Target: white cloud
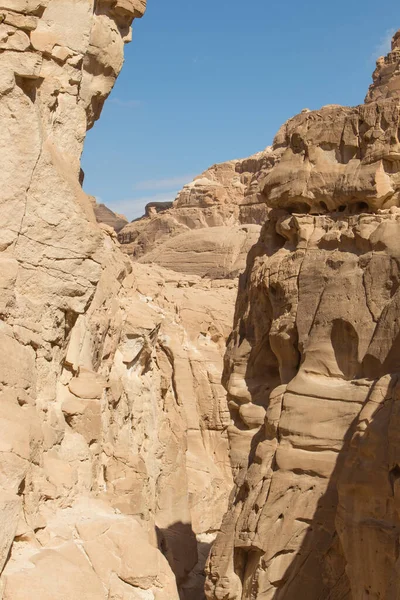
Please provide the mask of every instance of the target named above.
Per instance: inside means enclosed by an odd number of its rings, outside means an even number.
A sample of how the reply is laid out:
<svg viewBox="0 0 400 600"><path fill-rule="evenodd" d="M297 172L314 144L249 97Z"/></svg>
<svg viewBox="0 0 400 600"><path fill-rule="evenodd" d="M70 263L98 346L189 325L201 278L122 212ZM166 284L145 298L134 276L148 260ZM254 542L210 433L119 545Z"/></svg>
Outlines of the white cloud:
<svg viewBox="0 0 400 600"><path fill-rule="evenodd" d="M176 195L173 191L169 193L160 193L152 195L133 198L108 203L107 206L113 211L120 214L124 214L130 221L143 215L144 215L146 203L155 202L174 202Z"/></svg>
<svg viewBox="0 0 400 600"><path fill-rule="evenodd" d="M377 45L374 50L373 57L375 61L379 56L383 56L389 53L391 49L391 42L392 38L396 31L396 29L388 29L385 33Z"/></svg>
<svg viewBox="0 0 400 600"><path fill-rule="evenodd" d="M138 183L134 184L133 189L138 190L147 191L165 190L163 191L172 190L178 190L191 181L196 176L192 174L188 174L186 175L177 176L163 179L155 179L140 181Z"/></svg>

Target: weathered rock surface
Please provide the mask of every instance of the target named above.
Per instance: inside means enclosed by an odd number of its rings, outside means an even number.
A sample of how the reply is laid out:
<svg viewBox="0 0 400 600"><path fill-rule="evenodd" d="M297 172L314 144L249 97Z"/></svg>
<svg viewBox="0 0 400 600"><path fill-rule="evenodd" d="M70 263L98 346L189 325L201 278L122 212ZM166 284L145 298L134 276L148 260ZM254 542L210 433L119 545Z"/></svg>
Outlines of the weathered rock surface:
<svg viewBox="0 0 400 600"><path fill-rule="evenodd" d="M260 236L260 225L233 225L229 226L209 227L192 232L184 233L167 240L140 258L138 262L146 264L154 263L181 273L196 274L204 278L214 279L235 278L244 270L248 253Z"/></svg>
<svg viewBox="0 0 400 600"><path fill-rule="evenodd" d="M183 189L171 208L148 207L146 218L126 226L119 236L135 263L121 251L112 220L98 226L92 205L80 186L80 159L85 133L98 117L123 63L123 44L131 39L131 20L144 14L145 1L5 0L0 13L0 208L0 482L0 596L5 600L66 600L203 600L203 563L220 528L207 569L208 598L222 600L313 599L324 600L393 599L400 596L398 554L400 536L398 488L400 468L398 415L400 252L399 161L398 34L391 54L379 64L365 105L353 109L332 106L299 115L283 126L271 148L248 159L216 165ZM224 370L228 399L220 379L236 294L236 280L266 217L258 242L250 251L240 287ZM236 479L226 516L233 470Z"/></svg>
<svg viewBox="0 0 400 600"><path fill-rule="evenodd" d="M107 225L113 229L118 233L122 229L128 224L128 219L123 215L118 214L113 212L112 210L102 203L98 203L94 197L90 197L93 207L95 216L98 223L102 223Z"/></svg>
<svg viewBox="0 0 400 600"><path fill-rule="evenodd" d="M106 2L42 0L10 0L3 5L0 68L0 209L2 217L0 233L0 480L1 560L0 595L5 600L61 600L76 598L95 600L178 600L178 584L182 598L193 600L203 598L203 563L221 522L232 484L226 430L229 423L225 392L219 380L236 295L234 283L204 281L195 275L180 275L144 265L134 265L121 251L114 231L108 224L97 225L93 205L80 186L80 158L86 130L93 125L122 65L124 42L129 41L131 20L142 15L146 4L141 0Z"/></svg>
<svg viewBox="0 0 400 600"><path fill-rule="evenodd" d="M385 57L381 57L377 60L376 69L373 74L373 84L371 85L365 100L367 102L393 97L398 98L400 94L400 34L398 31L392 39L391 52Z"/></svg>
<svg viewBox="0 0 400 600"><path fill-rule="evenodd" d="M398 307L400 286L399 129L399 100L396 91L396 69L384 70L395 61L399 34L395 35L392 52L382 64L382 88L372 85L367 104L353 109L331 106L313 112L305 111L283 126L272 145L276 160L259 185L258 200L269 206L269 216L256 246L252 249L245 275L241 279L234 326L227 353L224 378L234 424L228 429L232 460L237 472L235 490L208 564L207 597L216 600L292 600L395 599L400 594L398 552L400 536L398 482L400 473L398 412L399 342Z"/></svg>
<svg viewBox="0 0 400 600"><path fill-rule="evenodd" d="M248 252L258 238L260 231L260 225L266 218L266 207L254 197L257 193L258 181L276 160L274 155L269 148L247 159L236 160L214 165L183 188L170 208L163 206L147 206L145 217L134 221L123 228L118 237L124 251L134 259L144 263L153 263L184 273L194 273L211 278L237 277L244 269Z"/></svg>

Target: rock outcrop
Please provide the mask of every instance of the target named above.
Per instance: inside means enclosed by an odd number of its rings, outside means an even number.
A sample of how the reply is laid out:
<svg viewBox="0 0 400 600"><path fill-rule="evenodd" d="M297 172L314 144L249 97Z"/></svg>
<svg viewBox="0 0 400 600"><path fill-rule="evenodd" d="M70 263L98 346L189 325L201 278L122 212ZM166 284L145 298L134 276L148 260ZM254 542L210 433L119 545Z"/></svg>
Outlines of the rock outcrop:
<svg viewBox="0 0 400 600"><path fill-rule="evenodd" d="M128 223L128 219L123 215L118 214L113 212L112 210L102 203L98 203L94 197L90 197L92 203L95 216L98 223L107 225L113 229L117 233L123 229Z"/></svg>
<svg viewBox="0 0 400 600"><path fill-rule="evenodd" d="M207 568L207 597L220 600L315 599L390 599L399 597L399 449L398 416L400 253L398 246L400 166L398 75L398 34L388 57L380 60L365 105L353 109L331 106L292 118L279 132L272 147L248 159L216 165L182 190L172 207L149 206L146 217L125 227L118 236L128 254L121 252L114 217L103 210L97 221L92 201L82 192L80 160L85 134L97 118L121 68L124 43L130 41L132 20L144 14L145 0L4 0L0 13L0 210L0 431L0 597L4 600L66 600L203 600L204 560L218 532ZM244 269L248 251L246 272L241 277L234 322L224 366L225 341L232 327L237 275Z"/></svg>
<svg viewBox="0 0 400 600"><path fill-rule="evenodd" d="M380 60L366 104L355 108L328 106L318 111L304 111L281 128L272 147L276 160L260 182L258 200L268 206L269 214L259 240L251 252L246 272L241 279L234 326L226 357L224 378L234 424L228 430L238 470L230 507L210 556L206 588L208 598L216 600L391 599L400 595L398 549L400 537L398 383L400 373L398 307L400 295L399 254L400 211L399 192L400 181L399 100L397 92L398 33L388 58Z"/></svg>
<svg viewBox="0 0 400 600"><path fill-rule="evenodd" d="M192 600L203 598L203 564L226 507L232 483L228 455L226 394L219 381L223 355L232 317L235 295L234 282L207 282L195 275L182 275L132 263L121 251L114 230L107 224L97 225L91 200L81 191L80 159L85 133L92 126L123 64L123 44L131 39L131 20L144 14L145 1L8 0L1 9L0 106L0 202L2 219L0 233L0 431L0 521L0 596L5 600L63 600L73 598L96 600L178 600L178 596Z"/></svg>
<svg viewBox="0 0 400 600"><path fill-rule="evenodd" d="M391 52L385 57L380 57L377 62L376 69L373 74L373 83L370 87L365 100L367 102L388 98L399 98L400 92L400 34L398 31L392 39Z"/></svg>
<svg viewBox="0 0 400 600"><path fill-rule="evenodd" d="M275 160L274 154L268 149L246 159L236 160L214 165L183 188L170 208L162 207L161 211L154 207L146 207L146 216L134 221L123 228L118 237L124 251L136 261L149 264L153 263L187 274L195 273L202 277L215 278L236 278L244 269L248 252L257 240L261 229L260 224L266 219L266 209L264 204L257 202L254 196L258 181Z"/></svg>

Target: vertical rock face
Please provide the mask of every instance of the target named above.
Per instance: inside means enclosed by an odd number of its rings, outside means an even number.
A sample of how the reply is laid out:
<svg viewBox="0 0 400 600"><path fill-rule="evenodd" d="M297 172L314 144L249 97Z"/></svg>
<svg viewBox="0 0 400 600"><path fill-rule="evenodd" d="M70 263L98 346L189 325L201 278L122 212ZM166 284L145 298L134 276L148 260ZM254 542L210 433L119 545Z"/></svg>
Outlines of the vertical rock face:
<svg viewBox="0 0 400 600"><path fill-rule="evenodd" d="M5 600L62 600L76 598L95 600L178 600L178 583L182 599L203 597L202 565L226 507L231 481L226 430L229 417L219 375L236 294L231 281L220 291L218 284L145 266L135 265L120 251L115 232L108 225L97 225L91 202L80 187L80 158L86 131L98 117L123 63L123 44L130 40L131 20L144 14L144 0L99 1L77 0L4 0L0 12L0 215L0 400L0 520L0 596ZM201 308L194 310L192 298L202 299Z"/></svg>
<svg viewBox="0 0 400 600"><path fill-rule="evenodd" d="M86 132L95 122L120 70L132 20L145 12L143 0L3 0L0 10L0 371L0 597L4 600L64 600L71 597L98 600L202 600L203 565L227 507L232 465L236 478L235 488L208 566L207 595L218 600L398 598L399 490L398 396L399 208L400 165L397 34L390 55L380 62L365 105L353 109L331 106L293 118L280 130L271 149L248 159L213 167L181 192L173 207L159 213L151 206L146 220L122 233L141 262L134 264L121 251L114 231L107 225L97 226L93 206L80 187L80 157ZM219 382L236 293L234 280L268 212L258 243L250 251L246 273L242 277L224 370L226 393ZM159 247L156 230L167 232Z"/></svg>
<svg viewBox="0 0 400 600"><path fill-rule="evenodd" d="M224 378L234 425L230 427L231 452L240 467L229 509L209 559L206 589L208 598L218 600L264 600L397 598L399 594L399 478L398 375L400 371L398 310L399 294L400 171L399 108L396 79L398 33L391 54L380 62L366 104L353 109L331 106L313 112L305 111L281 127L272 147L276 160L260 183L258 199L271 209L259 241L250 253L247 270L241 279L234 326L227 353Z"/></svg>
<svg viewBox="0 0 400 600"><path fill-rule="evenodd" d="M107 501L107 491L114 490L124 469L138 484L145 480L145 466L133 447L129 456L120 446L112 453L107 450L112 427L107 411L109 384L99 368L106 349L114 317L118 323L118 292L131 266L113 250L113 241L96 227L91 205L79 186L80 157L86 130L92 125L123 64L123 43L129 39L131 19L143 15L144 3L128 2L48 1L11 1L1 5L0 108L0 200L2 220L0 238L0 278L2 291L0 332L1 456L1 590L3 599L34 598L90 598L177 597L175 580L166 561L152 538L153 528L134 519L131 515L147 516L137 508L113 510L124 491L114 492L114 502Z"/></svg>

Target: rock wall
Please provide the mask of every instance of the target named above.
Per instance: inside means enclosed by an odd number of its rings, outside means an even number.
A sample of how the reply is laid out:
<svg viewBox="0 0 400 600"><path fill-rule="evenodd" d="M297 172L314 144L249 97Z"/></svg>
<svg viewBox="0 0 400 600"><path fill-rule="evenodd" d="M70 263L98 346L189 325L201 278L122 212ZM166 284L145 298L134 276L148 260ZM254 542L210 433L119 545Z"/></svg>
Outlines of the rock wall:
<svg viewBox="0 0 400 600"><path fill-rule="evenodd" d="M399 34L395 35L392 54L378 61L381 88L376 74L365 105L354 108L329 106L315 112L305 111L282 126L271 149L277 159L259 184L258 199L270 208L260 239L250 253L247 270L241 278L234 327L228 347L224 377L233 422L228 431L239 470L229 508L207 566L206 597L217 600L393 599L399 596L399 440L398 421L399 331L398 318L399 284L400 179L399 104L395 63Z"/></svg>
<svg viewBox="0 0 400 600"><path fill-rule="evenodd" d="M0 596L3 600L83 598L93 600L174 600L180 598L203 598L203 564L225 510L232 483L226 430L229 420L225 393L219 378L236 295L233 282L212 282L132 263L121 251L114 232L108 225L97 225L92 203L81 189L80 157L86 132L97 118L123 64L123 44L131 39L131 20L144 14L145 1L33 0L4 0L1 8L0 87L0 203L2 219L0 233L0 432L0 519Z"/></svg>
<svg viewBox="0 0 400 600"><path fill-rule="evenodd" d="M297 116L282 127L271 148L248 159L216 165L183 189L172 207L159 213L150 206L147 217L124 228L119 236L135 263L122 250L110 225L97 223L91 200L82 192L80 158L86 132L95 122L123 64L123 44L131 39L131 20L144 14L143 0L4 0L0 9L0 290L0 519L0 599L64 600L68 598L107 600L202 600L205 558L219 530L207 568L206 595L217 600L398 598L398 509L398 342L400 178L398 71L398 33L388 58L379 60L365 105L352 109L332 106ZM225 341L231 329L238 276L244 267L248 250L246 274L241 275L234 322L224 366ZM223 368L226 391L219 382ZM235 486L228 505L234 470Z"/></svg>

